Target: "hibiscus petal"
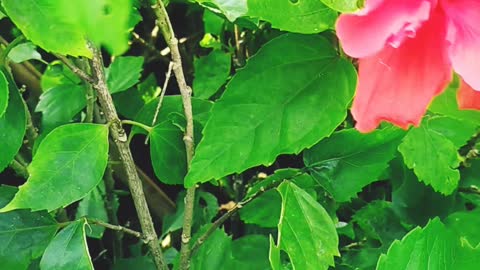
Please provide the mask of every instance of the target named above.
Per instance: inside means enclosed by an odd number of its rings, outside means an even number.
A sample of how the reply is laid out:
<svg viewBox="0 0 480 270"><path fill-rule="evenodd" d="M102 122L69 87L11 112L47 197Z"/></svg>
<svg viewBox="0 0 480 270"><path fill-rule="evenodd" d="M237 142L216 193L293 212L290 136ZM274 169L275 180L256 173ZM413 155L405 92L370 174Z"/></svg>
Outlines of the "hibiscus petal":
<svg viewBox="0 0 480 270"><path fill-rule="evenodd" d="M476 0L443 0L442 5L446 12L447 16L450 20L448 32L449 31L448 39L451 41L452 45L449 52L454 70L472 87L477 90L480 90L480 25L479 21L480 15L480 1Z"/></svg>
<svg viewBox="0 0 480 270"><path fill-rule="evenodd" d="M376 128L383 119L404 128L408 128L409 124L418 125L428 105L434 96L440 93L451 79L452 74L447 52L445 17L442 11L437 8L430 20L420 28L415 38L406 40L398 49L387 46L378 54L359 60L359 82L352 109L353 116L357 122L356 128L364 133Z"/></svg>
<svg viewBox="0 0 480 270"><path fill-rule="evenodd" d="M337 21L336 29L343 48L346 54L356 58L360 58L373 55L381 50L387 42L391 41L394 46L398 47L403 40L405 36L415 34L416 29L420 26L422 22L428 20L431 9L436 5L436 1L432 0L394 0L366 0L366 7L356 14L342 14Z"/></svg>
<svg viewBox="0 0 480 270"><path fill-rule="evenodd" d="M470 85L466 83L462 80L460 84L460 87L457 93L457 101L460 109L463 109L468 110L466 109L480 110L480 93L479 91L475 91Z"/></svg>

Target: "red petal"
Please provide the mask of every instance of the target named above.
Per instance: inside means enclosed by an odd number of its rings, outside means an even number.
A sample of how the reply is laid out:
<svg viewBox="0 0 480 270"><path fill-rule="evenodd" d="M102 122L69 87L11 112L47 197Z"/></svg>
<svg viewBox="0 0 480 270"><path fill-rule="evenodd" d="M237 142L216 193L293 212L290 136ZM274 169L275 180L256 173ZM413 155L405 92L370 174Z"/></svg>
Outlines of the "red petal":
<svg viewBox="0 0 480 270"><path fill-rule="evenodd" d="M452 43L450 52L450 56L454 70L472 87L477 90L480 90L480 30L480 1L476 0L443 0L442 5L449 19L449 34L448 38Z"/></svg>
<svg viewBox="0 0 480 270"><path fill-rule="evenodd" d="M366 2L366 7L356 14L344 14L339 17L336 27L337 34L344 50L347 54L353 57L360 58L370 56L380 51L389 40L398 45L404 40L404 36L414 34L418 27L429 18L431 9L436 6L436 1L432 0L404 0L400 1L386 0L371 0Z"/></svg>
<svg viewBox="0 0 480 270"><path fill-rule="evenodd" d="M476 91L469 85L462 80L460 84L460 87L457 93L457 98L458 104L460 109L467 109L480 110L480 91Z"/></svg>
<svg viewBox="0 0 480 270"><path fill-rule="evenodd" d="M398 49L388 46L377 54L359 61L359 83L352 110L353 115L357 122L356 128L364 133L376 128L383 119L407 129L410 124L418 125L428 105L435 95L440 94L451 79L452 75L450 64L447 55L445 16L441 10L437 9L432 14L432 18L421 27L415 38L406 40Z"/></svg>

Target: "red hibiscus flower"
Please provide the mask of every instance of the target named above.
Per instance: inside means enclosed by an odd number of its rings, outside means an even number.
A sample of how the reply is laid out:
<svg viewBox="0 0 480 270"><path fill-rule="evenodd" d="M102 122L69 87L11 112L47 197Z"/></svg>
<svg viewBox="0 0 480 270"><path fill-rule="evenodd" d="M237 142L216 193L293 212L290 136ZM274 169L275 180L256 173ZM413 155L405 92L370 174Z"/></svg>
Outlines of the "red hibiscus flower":
<svg viewBox="0 0 480 270"><path fill-rule="evenodd" d="M462 78L461 88L458 93L460 107L468 109L480 109L480 94L473 90L480 90L480 0L367 0L364 8L357 13L341 15L337 22L337 33L346 54L359 59L359 82L352 110L353 115L357 122L356 128L364 133L376 128L381 121L388 121L407 129L410 124L418 125L432 99L444 90L452 78L452 69Z"/></svg>

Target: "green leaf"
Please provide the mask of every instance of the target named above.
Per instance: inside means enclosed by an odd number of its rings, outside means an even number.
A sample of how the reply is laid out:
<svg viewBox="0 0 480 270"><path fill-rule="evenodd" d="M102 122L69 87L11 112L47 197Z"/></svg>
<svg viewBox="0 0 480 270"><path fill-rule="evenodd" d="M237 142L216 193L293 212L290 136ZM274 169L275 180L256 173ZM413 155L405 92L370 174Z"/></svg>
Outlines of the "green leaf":
<svg viewBox="0 0 480 270"><path fill-rule="evenodd" d="M168 184L183 184L183 180L187 171L187 161L185 147L182 137L183 137L183 132L176 126L169 121L164 121L153 128L149 135L150 141L150 149L152 165L156 175L161 182Z"/></svg>
<svg viewBox="0 0 480 270"><path fill-rule="evenodd" d="M136 88L132 87L125 91L117 93L112 95L113 101L118 113L128 119L134 119L136 116L145 105L145 101L142 99L142 95Z"/></svg>
<svg viewBox="0 0 480 270"><path fill-rule="evenodd" d="M336 201L341 202L349 201L352 198L365 186L373 182L380 180L382 174L388 166L388 162L393 159L397 151L398 145L405 132L395 128L386 128L367 134L362 134L354 129L343 130L335 133L330 137L321 141L310 149L304 152L304 161L307 167L309 167L312 175L333 197Z"/></svg>
<svg viewBox="0 0 480 270"><path fill-rule="evenodd" d="M3 0L3 5L9 17L28 39L48 51L75 56L91 56L91 52L87 46L86 39L91 40L95 43L105 45L113 55L123 54L128 48L128 39L129 17L132 7L130 0L77 0L73 1L67 0L26 0L21 2L14 0Z"/></svg>
<svg viewBox="0 0 480 270"><path fill-rule="evenodd" d="M35 110L35 112L42 112L42 128L43 132L48 132L61 125L69 123L75 115L76 115L85 108L87 102L86 95L87 95L85 85L63 84L65 85L56 86L47 91L42 94Z"/></svg>
<svg viewBox="0 0 480 270"><path fill-rule="evenodd" d="M477 125L471 121L461 120L445 116L434 116L428 119L428 124L429 128L441 134L453 142L457 149L465 145L477 131Z"/></svg>
<svg viewBox="0 0 480 270"><path fill-rule="evenodd" d="M4 71L0 71L0 117L2 117L5 113L8 106L9 94L9 82L8 82L6 77L3 72Z"/></svg>
<svg viewBox="0 0 480 270"><path fill-rule="evenodd" d="M269 237L269 257L270 265L272 268L272 270L280 270L282 269L281 262L280 254L281 250L280 247L278 247L276 246L273 238L271 234Z"/></svg>
<svg viewBox="0 0 480 270"><path fill-rule="evenodd" d="M269 251L269 241L267 237L263 235L248 235L232 241L232 246L231 244L233 260L231 261L232 265L225 266L226 269L239 270L249 269L262 270L269 270L270 267L268 259Z"/></svg>
<svg viewBox="0 0 480 270"><path fill-rule="evenodd" d="M263 20L270 22L274 28L286 31L307 34L318 33L329 29L333 29L337 16L337 12L329 8L319 0L284 0L280 1L276 0L248 0L248 16L257 17Z"/></svg>
<svg viewBox="0 0 480 270"><path fill-rule="evenodd" d="M83 270L94 269L88 250L86 239L85 227L87 224L86 220L82 219L70 224L56 235L52 242L48 246L40 262L40 268L43 270Z"/></svg>
<svg viewBox="0 0 480 270"><path fill-rule="evenodd" d="M232 252L231 248L232 242L231 238L225 234L224 230L217 229L211 234L194 255L191 260L191 268L189 268L193 270L216 269L225 269L221 267L230 262L232 258Z"/></svg>
<svg viewBox="0 0 480 270"><path fill-rule="evenodd" d="M172 121L169 117L170 114L177 113L183 115L183 107L182 103L181 96L177 95L170 96L165 96L161 105L160 110L158 114L157 120L155 124L161 123L165 121ZM212 102L196 98L192 98L192 104L193 114L194 120L199 122L202 125L204 125L210 115L210 111L213 103ZM145 105L140 111L135 118L135 121L151 126L158 103L159 98L156 98ZM145 134L147 132L137 127L133 127L130 137L138 134Z"/></svg>
<svg viewBox="0 0 480 270"><path fill-rule="evenodd" d="M86 217L90 219L99 220L108 223L108 217L104 202L106 194L105 193L105 186L102 180L86 197L81 200L78 206L77 211L75 216L77 220L82 217ZM87 236L98 239L102 238L105 230L105 227L93 224L88 226L87 232ZM117 204L118 207L118 201Z"/></svg>
<svg viewBox="0 0 480 270"><path fill-rule="evenodd" d="M35 59L37 60L41 60L42 58L40 54L36 49L36 47L33 43L29 42L25 42L27 43L23 43L16 46L9 52L8 56L12 61L16 63L20 63L24 61Z"/></svg>
<svg viewBox="0 0 480 270"><path fill-rule="evenodd" d="M423 183L419 181L413 172L414 171L407 169L400 157L392 161L391 166L391 181L393 186L392 199L392 207L405 223L423 225L427 223L429 219L438 216L442 218L446 217L451 212L456 200L456 196L452 195L446 196L434 191L431 186L427 186Z"/></svg>
<svg viewBox="0 0 480 270"><path fill-rule="evenodd" d="M270 190L256 198L251 202L240 209L239 213L241 218L245 223L250 224L255 224L264 227L269 228L273 228L277 226L280 218L281 202L281 198L278 193L274 190Z"/></svg>
<svg viewBox="0 0 480 270"><path fill-rule="evenodd" d="M402 226L400 218L396 215L392 208L390 203L386 201L373 201L356 212L353 217L353 221L362 229L367 236L381 241L382 245L389 245L394 240L403 237L406 233L406 229Z"/></svg>
<svg viewBox="0 0 480 270"><path fill-rule="evenodd" d="M286 168L280 169L275 171L274 174L270 175L266 178L259 181L252 185L247 191L246 198L250 198L262 190L266 190L280 184L284 180L292 181L297 185L303 188L311 188L317 185L315 181L313 180L311 176L298 169Z"/></svg>
<svg viewBox="0 0 480 270"><path fill-rule="evenodd" d="M220 35L223 29L223 28L225 21L222 17L213 12L212 12L207 9L205 9L203 16L204 27L204 31L205 33L209 33L215 35Z"/></svg>
<svg viewBox="0 0 480 270"><path fill-rule="evenodd" d="M472 211L465 211L455 212L451 214L444 220L446 227L457 233L457 235L467 240L469 244L475 247L480 243L480 232L478 228L480 227L480 211L478 208Z"/></svg>
<svg viewBox="0 0 480 270"><path fill-rule="evenodd" d="M129 270L133 269L146 270L155 270L157 269L151 257L147 256L142 256L140 257L130 258L124 259L126 258L121 258L117 260L113 266L113 270Z"/></svg>
<svg viewBox="0 0 480 270"><path fill-rule="evenodd" d="M108 161L108 129L107 125L87 124L69 124L57 128L47 135L40 145L28 169L30 176L26 183L20 187L18 192L10 203L0 211L4 212L21 208L30 208L34 210L45 209L49 211L68 205L86 196L101 180Z"/></svg>
<svg viewBox="0 0 480 270"><path fill-rule="evenodd" d="M129 39L130 19L130 15L133 10L132 0L78 0L74 1L68 0L66 6L71 9L65 10L68 14L76 14L77 23L83 30L88 38L98 45L103 45L114 55L122 55L129 47L128 43Z"/></svg>
<svg viewBox="0 0 480 270"><path fill-rule="evenodd" d="M193 83L193 90L196 98L207 99L217 92L220 87L226 82L229 75L230 75L231 57L229 53L225 53L219 50L214 50L206 56L200 58L196 58L194 62L195 76Z"/></svg>
<svg viewBox="0 0 480 270"><path fill-rule="evenodd" d="M429 107L429 111L451 117L458 119L467 121L471 121L477 124L480 124L480 112L476 110L460 110L457 103L457 90L459 86L459 80L458 76L455 76L454 79L445 91L433 100Z"/></svg>
<svg viewBox="0 0 480 270"><path fill-rule="evenodd" d="M17 210L6 213L0 213L0 241L3 245L0 245L0 260L2 263L2 269L27 269L30 262L42 255L47 246L53 238L58 228L58 224L46 211L36 212L31 212L27 210ZM5 206L13 197L17 189L13 187L5 186L0 186L0 207Z"/></svg>
<svg viewBox="0 0 480 270"><path fill-rule="evenodd" d="M226 16L229 21L233 22L239 17L246 15L248 9L247 4L247 0L194 0L217 13L222 13Z"/></svg>
<svg viewBox="0 0 480 270"><path fill-rule="evenodd" d="M358 10L364 7L364 4L365 0L321 0L324 4L333 9L340 12L353 12Z"/></svg>
<svg viewBox="0 0 480 270"><path fill-rule="evenodd" d="M451 231L449 230L436 218L428 223L423 229L418 227L409 232L401 241L395 241L390 247L387 254L383 254L379 259L376 270L398 270L413 269L417 270L430 269L478 269L478 263L476 259L480 254L480 249L474 249L467 244L461 242L459 238Z"/></svg>
<svg viewBox="0 0 480 270"><path fill-rule="evenodd" d="M413 169L420 181L432 186L434 190L446 195L451 194L457 187L460 176L458 169L460 161L456 147L453 142L443 135L430 127L428 119L419 126L421 127L411 129L404 138L398 149L402 154L404 161L408 168Z"/></svg>
<svg viewBox="0 0 480 270"><path fill-rule="evenodd" d="M106 71L107 81L108 86L109 90L112 94L124 91L138 83L140 79L141 73L143 69L143 65L144 61L143 57L124 56L122 57L117 57L108 68Z"/></svg>
<svg viewBox="0 0 480 270"><path fill-rule="evenodd" d="M323 207L317 202L306 192L290 182L283 182L277 189L282 198L282 207L278 232L277 246L288 253L294 270L327 269L334 264L334 256L339 256L338 246L339 242L334 223Z"/></svg>
<svg viewBox="0 0 480 270"><path fill-rule="evenodd" d="M169 115L174 114L183 115L182 97L178 95L173 96L168 96L164 97L157 119L156 124L166 121L173 122ZM210 116L210 112L213 103L210 101L196 98L192 98L193 119L201 125L199 126L203 126ZM135 118L135 121L152 127L153 118L158 105L159 98L156 98L145 105L140 111ZM133 127L130 136L133 136L137 134L147 134L146 131L138 127ZM178 146L178 148L182 147L185 148L185 145L182 141L182 146Z"/></svg>
<svg viewBox="0 0 480 270"><path fill-rule="evenodd" d="M81 81L70 69L66 67L59 61L52 61L47 67L41 78L41 89L45 92L57 86L69 84L78 85Z"/></svg>
<svg viewBox="0 0 480 270"><path fill-rule="evenodd" d="M197 191L196 194L194 204L194 214L193 227L197 228L207 223L210 223L213 218L217 215L219 207L217 199L215 196L207 192ZM164 219L162 228L163 236L164 236L168 233L181 229L183 224L183 220L185 204L184 197L185 199L185 192L179 193L177 198L176 203L177 208L175 214L167 215Z"/></svg>
<svg viewBox="0 0 480 270"><path fill-rule="evenodd" d="M210 118L203 131L203 138L198 146L190 168L185 180L185 186L189 187L197 183L201 183L233 173L239 173L250 167L260 165L270 165L278 155L298 153L306 147L310 147L323 138L331 134L334 130L346 117L346 110L352 98L356 83L356 73L351 63L339 57L334 49L326 39L320 36L309 36L290 34L285 34L269 42L253 57L248 62L244 69L240 70L229 83L223 95L213 106Z"/></svg>
<svg viewBox="0 0 480 270"><path fill-rule="evenodd" d="M379 248L363 247L359 249L350 249L346 252L342 253L342 262L336 265L336 268L343 269L355 270L364 269L375 269L378 259L382 252L383 251ZM346 268L341 268L341 266L346 266Z"/></svg>
<svg viewBox="0 0 480 270"><path fill-rule="evenodd" d="M19 92L14 81L11 78L3 67L0 68L1 72L7 80L8 86L8 106L3 114L0 118L0 172L2 172L15 157L23 143L26 127L26 118L25 107Z"/></svg>
<svg viewBox="0 0 480 270"><path fill-rule="evenodd" d="M141 96L143 101L147 103L154 99L154 98L158 97L161 92L161 88L158 85L158 83L155 77L154 73L150 73L145 80L138 84L137 86L137 90Z"/></svg>
<svg viewBox="0 0 480 270"><path fill-rule="evenodd" d="M2 0L2 4L9 17L27 38L47 51L78 56L91 56L91 52L88 50L85 38L85 32L77 25L76 20L79 19L77 13L73 13L67 12L71 9L67 7L67 2L76 7L82 1L52 0L27 0L23 1L11 0Z"/></svg>

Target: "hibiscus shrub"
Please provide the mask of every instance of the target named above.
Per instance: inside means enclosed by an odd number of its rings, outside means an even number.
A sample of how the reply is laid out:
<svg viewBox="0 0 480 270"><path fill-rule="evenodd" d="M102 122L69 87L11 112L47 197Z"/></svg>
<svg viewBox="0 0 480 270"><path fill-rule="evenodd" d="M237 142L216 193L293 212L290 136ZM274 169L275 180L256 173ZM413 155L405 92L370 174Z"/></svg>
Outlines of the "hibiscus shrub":
<svg viewBox="0 0 480 270"><path fill-rule="evenodd" d="M480 1L474 0L343 0L144 0L0 0L0 268L8 270L119 269L293 269L297 270L338 269L479 269L476 260L480 255L480 161L477 156L480 148L480 93Z"/></svg>

